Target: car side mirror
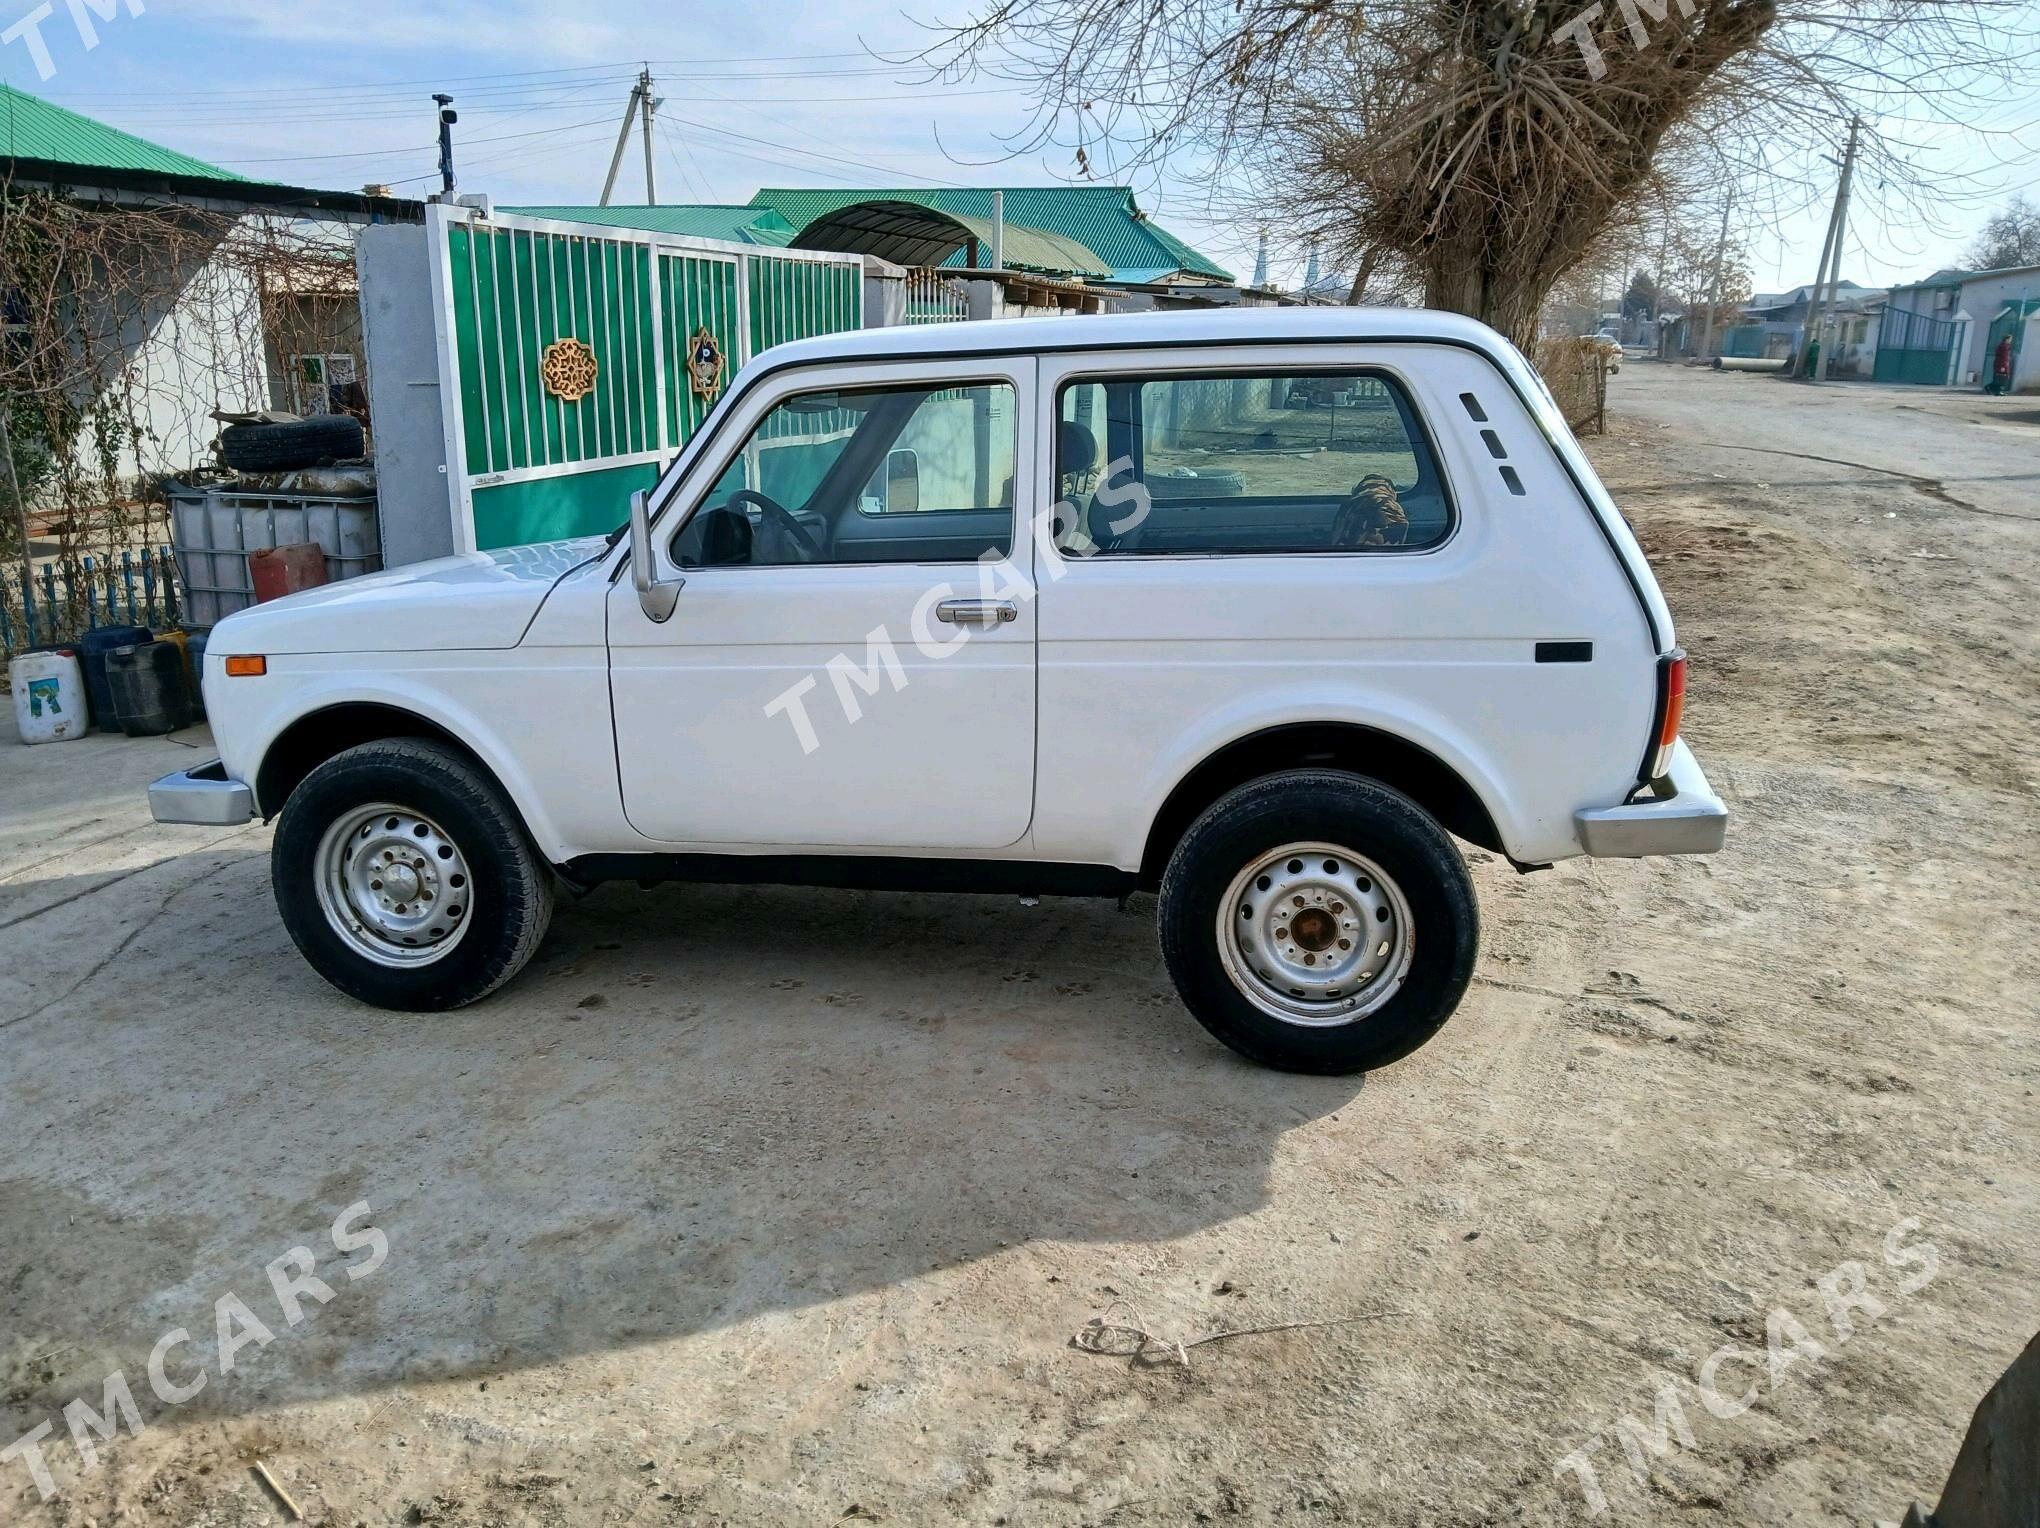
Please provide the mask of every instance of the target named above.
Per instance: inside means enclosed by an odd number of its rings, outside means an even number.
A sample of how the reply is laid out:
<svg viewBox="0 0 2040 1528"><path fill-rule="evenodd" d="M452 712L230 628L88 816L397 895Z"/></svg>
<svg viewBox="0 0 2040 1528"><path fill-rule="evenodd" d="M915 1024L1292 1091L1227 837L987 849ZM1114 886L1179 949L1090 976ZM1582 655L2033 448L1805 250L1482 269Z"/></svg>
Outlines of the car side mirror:
<svg viewBox="0 0 2040 1528"><path fill-rule="evenodd" d="M630 502L630 562L633 581L644 614L655 623L663 623L671 616L685 580L678 577L667 580L657 579L648 508L648 492L641 490L632 494Z"/></svg>

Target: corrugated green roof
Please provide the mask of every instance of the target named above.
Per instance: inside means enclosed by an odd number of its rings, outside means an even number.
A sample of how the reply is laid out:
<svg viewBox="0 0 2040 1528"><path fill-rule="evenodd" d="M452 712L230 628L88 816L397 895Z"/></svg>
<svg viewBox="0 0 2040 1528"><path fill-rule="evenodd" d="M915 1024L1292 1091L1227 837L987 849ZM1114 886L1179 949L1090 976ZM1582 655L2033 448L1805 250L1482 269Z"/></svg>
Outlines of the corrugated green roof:
<svg viewBox="0 0 2040 1528"><path fill-rule="evenodd" d="M643 230L688 237L707 238L772 247L786 247L796 232L774 209L732 204L672 204L668 205L593 206L583 205L505 207L503 211L529 216Z"/></svg>
<svg viewBox="0 0 2040 1528"><path fill-rule="evenodd" d="M1220 281L1233 281L1232 275L1145 217L1136 206L1131 189L1123 186L1003 187L1005 220L1066 237L1099 256L1115 272L1138 271L1152 281L1155 270L1182 271ZM823 215L856 202L876 200L905 201L975 218L989 218L992 210L992 188L827 190L768 188L758 192L750 205L775 209L796 231ZM967 258L961 251L945 263L960 266Z"/></svg>
<svg viewBox="0 0 2040 1528"><path fill-rule="evenodd" d="M0 83L0 144L6 159L47 161L91 170L157 174L249 184L247 177L163 147Z"/></svg>

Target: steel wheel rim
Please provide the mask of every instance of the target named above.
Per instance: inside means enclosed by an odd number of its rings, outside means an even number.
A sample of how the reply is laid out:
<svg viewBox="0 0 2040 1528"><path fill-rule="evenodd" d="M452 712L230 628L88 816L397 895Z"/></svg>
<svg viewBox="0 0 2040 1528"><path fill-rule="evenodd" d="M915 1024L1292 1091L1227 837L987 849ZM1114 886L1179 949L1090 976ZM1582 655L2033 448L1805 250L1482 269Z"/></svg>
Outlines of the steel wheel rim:
<svg viewBox="0 0 2040 1528"><path fill-rule="evenodd" d="M409 808L378 802L344 814L328 827L315 854L314 876L320 905L330 927L351 950L378 965L410 969L442 960L460 942L471 922L472 874L458 845L432 820Z"/></svg>
<svg viewBox="0 0 2040 1528"><path fill-rule="evenodd" d="M1260 1011L1283 1022L1310 1027L1333 1027L1362 1020L1388 1002L1405 982L1414 953L1414 928L1408 904L1399 886L1372 861L1340 845L1300 841L1255 856L1232 882L1218 907L1216 934L1222 964L1237 990Z"/></svg>

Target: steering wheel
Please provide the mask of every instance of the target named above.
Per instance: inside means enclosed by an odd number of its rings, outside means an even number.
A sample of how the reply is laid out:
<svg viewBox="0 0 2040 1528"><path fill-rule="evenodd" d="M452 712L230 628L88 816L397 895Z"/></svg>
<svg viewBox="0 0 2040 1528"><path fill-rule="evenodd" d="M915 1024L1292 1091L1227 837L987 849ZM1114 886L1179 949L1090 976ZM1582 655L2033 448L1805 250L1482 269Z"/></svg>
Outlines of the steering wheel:
<svg viewBox="0 0 2040 1528"><path fill-rule="evenodd" d="M762 526L769 526L778 543L793 554L790 560L806 564L823 561L823 550L810 531L797 520L789 510L762 493L746 488L734 491L725 503L730 507L745 503L754 504L759 509ZM768 561L776 562L781 559L768 553Z"/></svg>

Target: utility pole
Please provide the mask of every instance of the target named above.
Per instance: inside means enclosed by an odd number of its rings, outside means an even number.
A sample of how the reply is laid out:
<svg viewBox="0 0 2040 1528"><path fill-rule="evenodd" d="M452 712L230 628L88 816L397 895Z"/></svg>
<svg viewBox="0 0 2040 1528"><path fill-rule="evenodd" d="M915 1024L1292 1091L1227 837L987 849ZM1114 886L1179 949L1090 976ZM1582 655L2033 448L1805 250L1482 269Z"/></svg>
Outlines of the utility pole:
<svg viewBox="0 0 2040 1528"><path fill-rule="evenodd" d="M654 95L652 77L647 64L633 85L600 198L600 205L609 206L614 191L634 120L638 120L641 111L642 139L647 205L658 205L653 150L653 115L658 102Z"/></svg>
<svg viewBox="0 0 2040 1528"><path fill-rule="evenodd" d="M1852 118L1831 225L1831 237L1833 248L1832 272L1824 293L1817 293L1817 306L1814 318L1813 341L1819 346L1812 380L1820 382L1826 379L1832 346L1824 341L1823 327L1838 295L1839 272L1846 229L1847 210L1858 140L1859 120Z"/></svg>
<svg viewBox="0 0 2040 1528"><path fill-rule="evenodd" d="M608 206L616 184L621 164L641 98L641 82L633 84L600 199L600 206Z"/></svg>
<svg viewBox="0 0 2040 1528"><path fill-rule="evenodd" d="M439 168L442 179L442 200L450 203L454 200L456 183L454 165L452 128L458 121L458 114L452 108L452 96L444 94L434 94L433 99L439 108Z"/></svg>
<svg viewBox="0 0 2040 1528"><path fill-rule="evenodd" d="M1713 265L1707 317L1696 354L1704 361L1718 318L1727 238L1735 187L1731 184L1725 202Z"/></svg>
<svg viewBox="0 0 2040 1528"><path fill-rule="evenodd" d="M1835 247L1836 216L1839 211L1839 197L1831 208L1830 219L1826 229L1809 308L1810 323L1804 337L1809 344L1818 340L1817 330L1813 326L1818 321L1818 311L1822 300ZM1803 362L1804 350L1798 359Z"/></svg>
<svg viewBox="0 0 2040 1528"><path fill-rule="evenodd" d="M653 82L648 63L641 72L638 89L642 110L641 119L647 205L658 206L653 151L653 118L657 102L653 94Z"/></svg>

